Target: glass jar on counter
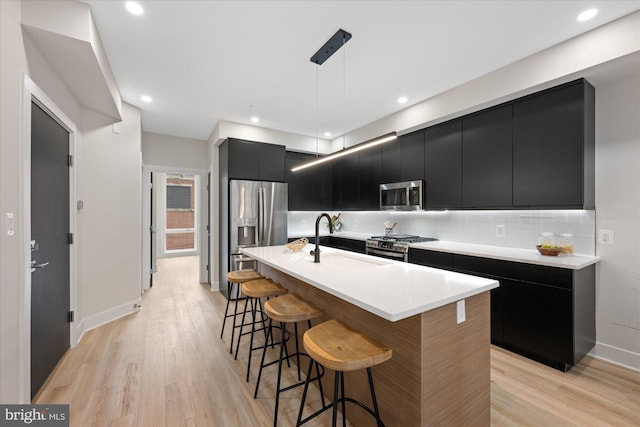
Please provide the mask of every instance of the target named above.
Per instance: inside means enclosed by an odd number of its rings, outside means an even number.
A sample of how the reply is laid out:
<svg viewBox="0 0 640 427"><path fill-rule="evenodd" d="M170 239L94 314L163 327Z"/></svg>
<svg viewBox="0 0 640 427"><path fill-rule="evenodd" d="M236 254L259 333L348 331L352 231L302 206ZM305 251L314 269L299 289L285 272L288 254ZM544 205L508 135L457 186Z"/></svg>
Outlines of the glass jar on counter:
<svg viewBox="0 0 640 427"><path fill-rule="evenodd" d="M538 239L538 245L539 245L545 248L553 248L557 246L557 242L554 233L550 232L541 232Z"/></svg>
<svg viewBox="0 0 640 427"><path fill-rule="evenodd" d="M571 255L574 253L574 249L573 234L569 233L561 233L557 241L557 244L560 249L560 255Z"/></svg>

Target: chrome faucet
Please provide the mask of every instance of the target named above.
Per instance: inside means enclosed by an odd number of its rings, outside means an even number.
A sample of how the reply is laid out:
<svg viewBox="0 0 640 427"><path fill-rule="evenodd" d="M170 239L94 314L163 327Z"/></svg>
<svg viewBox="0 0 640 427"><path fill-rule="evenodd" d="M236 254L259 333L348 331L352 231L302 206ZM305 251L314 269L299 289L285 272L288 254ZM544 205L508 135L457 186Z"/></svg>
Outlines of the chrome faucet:
<svg viewBox="0 0 640 427"><path fill-rule="evenodd" d="M330 216L326 213L322 213L317 217L315 225L315 250L312 250L311 253L314 257L314 263L320 263L319 236L319 225L320 221L323 217L327 218L329 225L329 230L332 235L333 233L333 225Z"/></svg>

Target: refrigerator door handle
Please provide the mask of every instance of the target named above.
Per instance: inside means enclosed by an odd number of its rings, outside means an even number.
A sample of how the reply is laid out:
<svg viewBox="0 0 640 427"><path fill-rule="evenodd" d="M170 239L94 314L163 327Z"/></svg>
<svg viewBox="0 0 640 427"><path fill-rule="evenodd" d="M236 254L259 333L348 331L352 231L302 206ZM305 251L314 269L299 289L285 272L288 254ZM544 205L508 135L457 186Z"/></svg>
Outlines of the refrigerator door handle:
<svg viewBox="0 0 640 427"><path fill-rule="evenodd" d="M264 196L262 188L258 188L258 246L264 246Z"/></svg>

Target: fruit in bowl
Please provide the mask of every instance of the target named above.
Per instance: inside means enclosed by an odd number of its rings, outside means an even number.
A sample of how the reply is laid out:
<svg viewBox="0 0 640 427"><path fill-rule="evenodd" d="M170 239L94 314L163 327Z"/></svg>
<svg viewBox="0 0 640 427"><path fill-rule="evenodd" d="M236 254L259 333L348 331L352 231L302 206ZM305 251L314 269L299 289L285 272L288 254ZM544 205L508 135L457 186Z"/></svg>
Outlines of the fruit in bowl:
<svg viewBox="0 0 640 427"><path fill-rule="evenodd" d="M544 244L542 245L536 245L536 247L538 251L541 255L550 256L557 256L562 252L562 248L558 246L550 244Z"/></svg>

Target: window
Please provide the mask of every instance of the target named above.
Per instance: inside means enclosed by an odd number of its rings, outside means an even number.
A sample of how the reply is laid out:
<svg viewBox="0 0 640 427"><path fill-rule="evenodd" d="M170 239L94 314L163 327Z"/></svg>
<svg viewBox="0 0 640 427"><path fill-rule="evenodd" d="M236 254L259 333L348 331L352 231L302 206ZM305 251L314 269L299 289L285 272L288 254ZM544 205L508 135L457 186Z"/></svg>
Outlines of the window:
<svg viewBox="0 0 640 427"><path fill-rule="evenodd" d="M190 175L168 174L166 180L166 251L178 251L191 250L195 249L195 233L196 229L195 224L195 177Z"/></svg>

